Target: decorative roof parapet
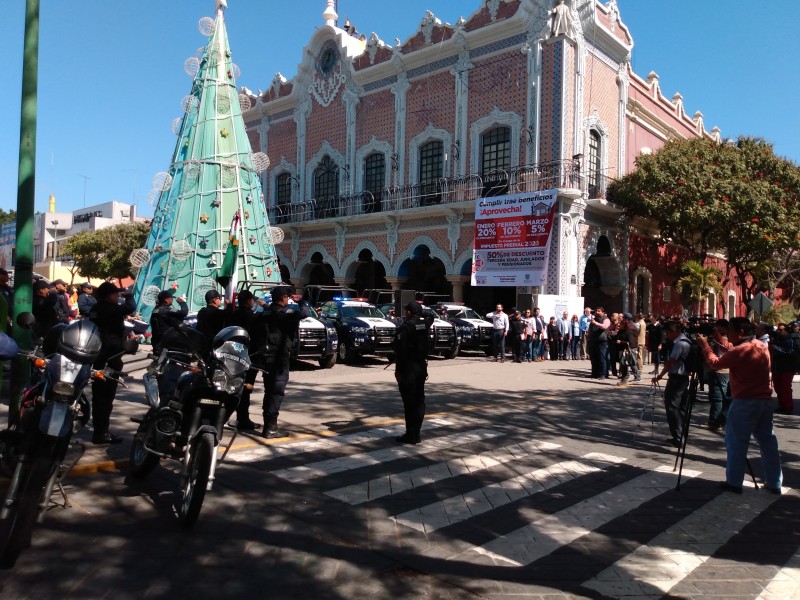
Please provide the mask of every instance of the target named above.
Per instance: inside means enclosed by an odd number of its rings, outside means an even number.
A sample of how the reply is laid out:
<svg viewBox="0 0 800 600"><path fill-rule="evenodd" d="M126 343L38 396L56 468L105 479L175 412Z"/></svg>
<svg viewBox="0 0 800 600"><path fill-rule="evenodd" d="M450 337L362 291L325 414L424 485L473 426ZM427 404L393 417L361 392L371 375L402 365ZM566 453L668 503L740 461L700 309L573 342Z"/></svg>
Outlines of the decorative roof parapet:
<svg viewBox="0 0 800 600"><path fill-rule="evenodd" d="M338 19L338 15L335 9L335 0L327 0L327 5L325 10L322 15L325 24L335 28L336 20Z"/></svg>

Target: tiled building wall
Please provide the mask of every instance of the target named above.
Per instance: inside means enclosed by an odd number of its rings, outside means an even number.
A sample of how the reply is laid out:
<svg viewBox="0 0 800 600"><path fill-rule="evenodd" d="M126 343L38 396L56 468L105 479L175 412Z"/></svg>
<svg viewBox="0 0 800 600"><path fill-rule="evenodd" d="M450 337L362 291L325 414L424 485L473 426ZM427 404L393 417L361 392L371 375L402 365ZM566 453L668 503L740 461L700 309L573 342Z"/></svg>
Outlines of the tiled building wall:
<svg viewBox="0 0 800 600"><path fill-rule="evenodd" d="M394 96L390 90L384 90L375 93L362 96L357 107L356 128L356 144L357 148L364 146L374 137L379 141L384 141L394 144L394 127L395 121Z"/></svg>
<svg viewBox="0 0 800 600"><path fill-rule="evenodd" d="M306 132L306 162L318 152L324 141L328 141L331 146L344 156L346 148L346 119L345 108L339 96L325 108L312 99L312 109L307 119Z"/></svg>
<svg viewBox="0 0 800 600"><path fill-rule="evenodd" d="M608 163L603 166L607 168L606 174L613 177L617 177L617 158L619 150L619 86L616 80L616 70L591 53L587 53L587 65L585 73L584 98L585 116L597 116L608 135L604 141L607 145L607 151ZM575 152L586 154L587 148L588 131L582 143L584 147Z"/></svg>

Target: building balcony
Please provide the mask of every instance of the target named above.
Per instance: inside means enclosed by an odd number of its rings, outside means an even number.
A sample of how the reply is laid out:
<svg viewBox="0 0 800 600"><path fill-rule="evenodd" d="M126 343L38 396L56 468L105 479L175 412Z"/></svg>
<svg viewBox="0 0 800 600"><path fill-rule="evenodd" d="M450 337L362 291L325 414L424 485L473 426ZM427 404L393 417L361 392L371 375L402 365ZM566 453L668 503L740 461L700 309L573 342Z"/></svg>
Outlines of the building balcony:
<svg viewBox="0 0 800 600"><path fill-rule="evenodd" d="M474 203L477 198L558 189L560 194L575 197L581 197L584 180L580 171L580 162L576 160L563 160L533 165L524 165L508 170L493 171L483 175L471 174L460 177L444 178L385 189L377 194L366 191L350 194L325 196L295 203L280 204L270 207L269 217L271 222L276 225L314 222L329 219L337 219L367 215L412 210L428 207L447 206L464 203Z"/></svg>

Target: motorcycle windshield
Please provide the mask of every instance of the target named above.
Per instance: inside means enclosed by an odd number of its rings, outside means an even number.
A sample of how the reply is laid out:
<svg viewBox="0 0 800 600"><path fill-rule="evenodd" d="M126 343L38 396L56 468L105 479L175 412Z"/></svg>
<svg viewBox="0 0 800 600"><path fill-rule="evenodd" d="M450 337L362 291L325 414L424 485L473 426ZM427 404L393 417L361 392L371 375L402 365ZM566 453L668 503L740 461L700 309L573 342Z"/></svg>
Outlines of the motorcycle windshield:
<svg viewBox="0 0 800 600"><path fill-rule="evenodd" d="M213 357L227 374L232 377L244 374L250 368L251 364L247 347L243 344L238 342L228 341L213 351Z"/></svg>
<svg viewBox="0 0 800 600"><path fill-rule="evenodd" d="M45 373L46 385L46 395L53 394L60 398L70 400L77 396L86 384L91 374L91 364L83 364L75 362L60 354L55 354L48 362Z"/></svg>

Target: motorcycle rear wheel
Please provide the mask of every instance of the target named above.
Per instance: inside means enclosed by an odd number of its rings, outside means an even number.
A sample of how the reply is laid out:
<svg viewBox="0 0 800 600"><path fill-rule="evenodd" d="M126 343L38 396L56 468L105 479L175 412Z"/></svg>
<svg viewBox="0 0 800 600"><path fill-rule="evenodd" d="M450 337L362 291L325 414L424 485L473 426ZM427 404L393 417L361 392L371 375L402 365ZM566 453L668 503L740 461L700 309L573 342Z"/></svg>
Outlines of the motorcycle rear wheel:
<svg viewBox="0 0 800 600"><path fill-rule="evenodd" d="M209 479L214 450L214 436L207 431L194 440L190 451L189 462L182 492L181 504L178 511L180 520L183 526L190 527L197 521L204 500Z"/></svg>
<svg viewBox="0 0 800 600"><path fill-rule="evenodd" d="M145 432L141 426L134 436L131 446L130 456L128 470L128 474L133 477L139 479L145 478L153 471L160 461L160 457L145 450L144 438Z"/></svg>
<svg viewBox="0 0 800 600"><path fill-rule="evenodd" d="M0 568L7 569L14 566L22 550L31 546L32 528L39 512L39 507L44 489L53 472L55 465L51 459L43 458L38 458L29 463L23 463L18 486L15 490L9 490L8 497L12 498L12 505L9 509L9 516L0 522Z"/></svg>

